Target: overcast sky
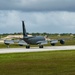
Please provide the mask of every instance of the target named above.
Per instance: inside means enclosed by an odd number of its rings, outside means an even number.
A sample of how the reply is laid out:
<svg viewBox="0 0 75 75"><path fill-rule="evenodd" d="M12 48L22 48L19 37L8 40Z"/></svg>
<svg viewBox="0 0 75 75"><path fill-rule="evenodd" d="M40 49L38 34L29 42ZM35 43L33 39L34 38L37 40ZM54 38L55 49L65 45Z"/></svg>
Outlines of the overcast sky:
<svg viewBox="0 0 75 75"><path fill-rule="evenodd" d="M27 32L31 33L34 32L41 32L56 33L75 33L75 0L0 0L0 33L7 33L22 32L22 28L21 21L24 20L26 25Z"/></svg>

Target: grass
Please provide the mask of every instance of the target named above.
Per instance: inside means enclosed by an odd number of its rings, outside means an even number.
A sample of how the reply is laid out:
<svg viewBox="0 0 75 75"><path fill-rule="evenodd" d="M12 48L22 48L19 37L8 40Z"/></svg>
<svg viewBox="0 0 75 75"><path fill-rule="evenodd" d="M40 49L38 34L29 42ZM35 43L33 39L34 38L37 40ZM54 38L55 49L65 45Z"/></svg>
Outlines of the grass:
<svg viewBox="0 0 75 75"><path fill-rule="evenodd" d="M75 75L75 51L73 50L69 50L71 51L55 51L43 52L39 52L35 53L37 52L27 53L23 53L7 54L1 54L0 57L0 75Z"/></svg>

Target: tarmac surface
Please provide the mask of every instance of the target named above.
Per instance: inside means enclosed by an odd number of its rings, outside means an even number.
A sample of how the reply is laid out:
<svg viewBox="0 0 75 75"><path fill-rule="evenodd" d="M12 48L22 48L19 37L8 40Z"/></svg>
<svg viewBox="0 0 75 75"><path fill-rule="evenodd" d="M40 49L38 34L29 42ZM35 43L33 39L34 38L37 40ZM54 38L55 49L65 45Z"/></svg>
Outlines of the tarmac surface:
<svg viewBox="0 0 75 75"><path fill-rule="evenodd" d="M0 54L11 53L17 53L30 52L35 52L46 51L50 51L63 50L75 50L75 46L45 46L44 48L32 47L30 49L22 48L4 48L0 49Z"/></svg>

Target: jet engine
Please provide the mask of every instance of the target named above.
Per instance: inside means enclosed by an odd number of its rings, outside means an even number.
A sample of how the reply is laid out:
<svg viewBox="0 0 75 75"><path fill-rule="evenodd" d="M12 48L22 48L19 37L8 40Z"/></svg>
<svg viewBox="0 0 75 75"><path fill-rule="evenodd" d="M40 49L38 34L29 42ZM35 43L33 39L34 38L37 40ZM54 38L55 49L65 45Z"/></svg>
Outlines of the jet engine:
<svg viewBox="0 0 75 75"><path fill-rule="evenodd" d="M65 41L61 39L60 41L59 39L60 43L61 44L65 44Z"/></svg>
<svg viewBox="0 0 75 75"><path fill-rule="evenodd" d="M13 44L14 44L14 41L12 40L4 40L4 42L6 45Z"/></svg>
<svg viewBox="0 0 75 75"><path fill-rule="evenodd" d="M63 44L61 45L65 44L65 40L61 39L59 40L52 40L50 42L52 46L55 46L56 43L58 43L58 41L61 43L59 44Z"/></svg>
<svg viewBox="0 0 75 75"><path fill-rule="evenodd" d="M54 46L55 46L56 43L58 43L58 40L54 40L50 41L51 45Z"/></svg>

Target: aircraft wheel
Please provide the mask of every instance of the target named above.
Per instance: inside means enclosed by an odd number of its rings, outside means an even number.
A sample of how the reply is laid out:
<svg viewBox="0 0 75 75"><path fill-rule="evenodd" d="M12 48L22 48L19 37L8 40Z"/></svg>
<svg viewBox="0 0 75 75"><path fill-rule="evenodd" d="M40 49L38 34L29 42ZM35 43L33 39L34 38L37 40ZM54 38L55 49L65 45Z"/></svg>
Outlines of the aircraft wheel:
<svg viewBox="0 0 75 75"><path fill-rule="evenodd" d="M31 47L28 45L27 44L26 49L29 49Z"/></svg>
<svg viewBox="0 0 75 75"><path fill-rule="evenodd" d="M43 45L40 45L39 48L43 48Z"/></svg>

